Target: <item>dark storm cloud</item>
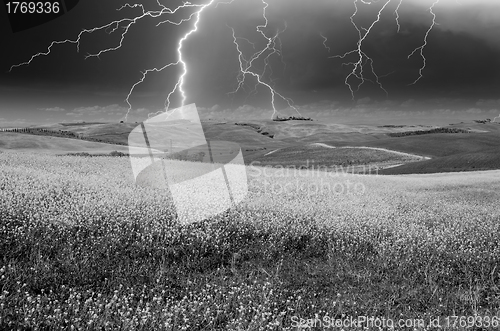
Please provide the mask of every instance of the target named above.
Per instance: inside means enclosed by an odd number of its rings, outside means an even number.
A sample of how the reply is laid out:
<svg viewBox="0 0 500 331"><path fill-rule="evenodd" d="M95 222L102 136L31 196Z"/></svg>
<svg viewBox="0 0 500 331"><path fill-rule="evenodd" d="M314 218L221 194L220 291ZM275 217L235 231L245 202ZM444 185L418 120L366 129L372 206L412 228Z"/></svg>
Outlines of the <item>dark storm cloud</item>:
<svg viewBox="0 0 500 331"><path fill-rule="evenodd" d="M101 116L106 115L104 116L116 115L121 116L121 114L125 113L127 109L116 104L112 104L114 105L109 105L104 107L95 105L90 107L80 107L76 108L71 111L66 113L67 116L81 117L84 116Z"/></svg>
<svg viewBox="0 0 500 331"><path fill-rule="evenodd" d="M437 22L442 30L449 30L457 32L465 32L471 35L479 38L500 49L500 40L497 35L500 29L500 2L496 0L448 0L439 2L435 9L437 17ZM408 19L412 21L412 7L402 7L402 13L407 12ZM426 1L418 1L414 0L412 6L421 6L427 3Z"/></svg>
<svg viewBox="0 0 500 331"><path fill-rule="evenodd" d="M499 69L500 50L494 46L498 39L481 32L499 22L492 13L499 5L487 2L476 4L462 0L461 5L444 1L435 6L434 11L438 16L438 25L431 31L424 53L427 64L422 73L424 77L415 85L407 86L418 78L423 61L418 52L408 60L408 55L417 47L422 46L424 36L432 21L429 8L433 1L404 1L399 11L401 30L398 34L394 12L399 1L393 1L381 15L381 20L373 28L369 36L364 40L362 50L373 59L375 72L381 76L380 80L391 94L420 98L436 95L468 94L472 96L483 93L490 96L496 93L499 83ZM341 99L350 99L350 94L343 80L352 71L352 67L341 63L358 61L358 53L347 56L344 60L327 58L356 49L357 33L350 20L355 8L352 1L281 1L272 2L267 11L269 20L276 24L287 21L287 29L281 37L286 70L276 86L291 93L327 91ZM382 2L368 6L358 3L358 13L354 20L361 27L367 28L376 17L377 11L382 7ZM368 80L362 87L358 97L385 98L385 93ZM262 21L262 10L246 11L247 18L253 21ZM323 40L320 33L326 37L330 53L323 46ZM369 72L369 68L365 67L366 78L376 80ZM440 13L448 13L441 19ZM356 78L350 83L357 84Z"/></svg>
<svg viewBox="0 0 500 331"><path fill-rule="evenodd" d="M353 68L342 63L357 61L357 52L342 59L329 57L357 49L358 33L349 19L355 9L354 0L270 0L267 10L268 26L261 29L269 36L287 28L280 36L283 57L273 56L269 58L270 67L262 79L272 84L279 93L294 100L299 107L312 113L360 113L400 111L406 112L431 111L444 116L455 110L473 113L495 110L496 105L476 104L481 100L497 100L500 86L500 38L500 2L481 0L441 0L434 7L438 23L430 33L424 52L426 63L422 79L410 86L418 77L423 61L418 52L408 59L408 55L423 43L424 36L432 21L429 9L434 0L404 0L399 11L401 30L397 31L395 10L399 1L392 0L363 43L362 50L373 59L373 66L389 96L375 83L376 79L367 62L364 67L367 80L355 94L355 101L344 81ZM51 55L35 59L30 66L13 69L12 73L5 73L12 64L28 60L32 54L45 50L52 40L74 39L81 29L102 25L113 20L138 14L141 10L127 8L120 12L116 11L123 3L117 0L89 1L81 4L68 14L46 25L17 34L7 33L7 25L0 19L3 46L12 51L2 54L0 81L0 116L8 109L30 111L32 115L65 113L46 109L66 109L75 116L100 116L107 112L116 118L128 108L124 100L132 85L143 77L140 71L177 61L178 39L193 26L188 23L179 27L167 24L157 25L161 19L143 20L131 27L120 50L84 60L84 55L119 45L121 27L110 35L104 31L83 35L79 54L73 44L53 46ZM200 19L198 32L191 35L183 44L183 55L188 67L184 85L188 103L194 102L210 114L229 113L265 116L271 110L269 89L261 86L255 89L256 79L248 77L241 93L227 94L238 87L238 54L232 38L232 27L246 59L268 42L255 28L264 25L263 2L258 0L235 0L233 4L207 8ZM133 106L131 114L137 117L162 109L166 97L174 86L183 67L170 67L160 73L152 73L136 87L130 100ZM357 1L358 12L354 20L359 27L368 28L385 1L378 1L368 5ZM178 21L189 16L193 9L163 18ZM263 61L255 61L252 69L259 74L263 72ZM147 9L158 9L156 1L143 1ZM179 94L172 96L172 106L179 105ZM277 108L286 108L286 103L277 98ZM355 86L360 82L352 78L348 81ZM326 50L322 35L326 37Z"/></svg>

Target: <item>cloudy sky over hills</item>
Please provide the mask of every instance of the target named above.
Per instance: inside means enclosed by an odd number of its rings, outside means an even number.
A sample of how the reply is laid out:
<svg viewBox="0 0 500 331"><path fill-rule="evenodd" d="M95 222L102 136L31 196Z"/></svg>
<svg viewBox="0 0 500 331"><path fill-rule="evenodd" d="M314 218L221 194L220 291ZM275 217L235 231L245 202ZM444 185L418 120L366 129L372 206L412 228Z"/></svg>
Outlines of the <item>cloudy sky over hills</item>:
<svg viewBox="0 0 500 331"><path fill-rule="evenodd" d="M384 0L374 1L334 0L267 0L268 25L261 29L269 38L282 31L274 43L282 56L265 51L249 69L260 75L263 82L273 85L277 92L292 100L302 114L326 121L404 123L410 121L428 124L444 123L475 118L494 118L500 111L500 3L494 0ZM127 22L90 34L82 34L79 53L74 44L53 45L50 55L35 58L29 66L18 67L8 72L12 65L29 60L33 54L46 51L52 40L75 39L81 29L101 26L118 19L141 15L141 8L117 9L126 2L114 0L104 1L86 0L62 17L38 27L12 34L5 12L0 10L0 38L5 50L0 57L0 119L5 126L43 121L47 122L103 120L119 121L129 108L125 99L131 87L142 78L142 71L177 61L178 40L193 27L194 19L181 25L157 24L167 19L176 22L189 17L197 8L180 9L176 14L155 18L147 17L131 25L119 50L86 59L85 55L118 45ZM191 35L183 44L182 53L188 69L183 86L186 93L186 103L196 103L202 117L235 119L272 118L271 92L262 84L255 89L256 79L249 75L238 93L228 93L238 88L239 70L238 51L233 41L233 28L239 48L247 61L256 52L265 48L268 41L255 28L264 24L263 11L265 4L262 0L234 0L232 4L211 5L202 12L197 33ZM135 89L130 99L132 105L129 120L134 121L145 119L149 113L163 109L165 97L174 88L183 66L172 66L158 73L152 72ZM360 77L362 68L365 81L357 90L361 80L352 74L347 81L355 91L353 96L345 81L359 58L358 51L348 54L344 59L332 57L357 49L359 32L363 37L383 7L379 20L361 43L362 65L355 73ZM413 51L424 44L424 37L434 19L430 8L432 4L437 23L429 33L423 53L426 65L419 80L420 69L424 63L419 49L408 58ZM156 1L143 1L146 10L161 10ZM287 103L276 96L276 108L286 113ZM171 97L171 108L180 106L180 92ZM162 1L170 9L183 4L179 1ZM352 24L351 18L357 7L357 15L352 17L360 32ZM269 65L264 73L265 58Z"/></svg>

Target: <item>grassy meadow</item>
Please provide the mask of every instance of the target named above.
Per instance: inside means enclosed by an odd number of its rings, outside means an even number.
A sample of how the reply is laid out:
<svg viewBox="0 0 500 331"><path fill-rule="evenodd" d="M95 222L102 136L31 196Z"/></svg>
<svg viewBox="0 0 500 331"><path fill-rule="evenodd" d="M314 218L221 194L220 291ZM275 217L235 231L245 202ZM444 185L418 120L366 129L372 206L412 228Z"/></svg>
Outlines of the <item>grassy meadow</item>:
<svg viewBox="0 0 500 331"><path fill-rule="evenodd" d="M108 153L115 151L126 153L128 152L128 146L118 145L96 142L86 141L77 139L49 136L19 133L9 132L0 132L0 151L18 151L43 154L59 154L83 152L98 153Z"/></svg>
<svg viewBox="0 0 500 331"><path fill-rule="evenodd" d="M249 194L237 207L203 222L186 225L177 224L172 203L166 191L134 185L129 158L61 156L5 152L0 154L0 329L45 330L272 330L326 329L317 321L363 316L391 319L428 319L454 315L500 317L500 171L396 176L368 176L306 170L248 167Z"/></svg>
<svg viewBox="0 0 500 331"><path fill-rule="evenodd" d="M246 165L258 161L260 165L304 166L308 168L307 160L315 160L315 164L350 166L360 164L379 164L380 174L398 175L402 174L456 172L500 169L500 161L498 143L500 136L500 124L481 120L462 122L440 127L417 125L364 125L295 121L275 121L223 122L210 120L201 122L206 139L213 141L229 141L237 144L241 147ZM31 127L21 133L9 132L0 132L0 151L20 151L47 154L66 154L73 153L108 154L113 151L127 153L128 135L139 123L91 123L56 123ZM370 151L365 147L383 149L425 157L430 159L400 157L396 154L380 151ZM318 148L317 143L334 147L360 147L364 150Z"/></svg>

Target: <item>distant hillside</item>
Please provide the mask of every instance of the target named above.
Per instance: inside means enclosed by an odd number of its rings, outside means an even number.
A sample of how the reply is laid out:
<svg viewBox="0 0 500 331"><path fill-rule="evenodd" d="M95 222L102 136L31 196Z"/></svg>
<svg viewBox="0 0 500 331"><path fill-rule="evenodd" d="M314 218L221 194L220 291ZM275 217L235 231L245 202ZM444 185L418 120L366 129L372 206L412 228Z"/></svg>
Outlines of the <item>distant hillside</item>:
<svg viewBox="0 0 500 331"><path fill-rule="evenodd" d="M53 154L60 154L86 152L91 153L104 153L106 154L115 151L126 153L128 152L128 147L111 144L87 141L83 140L66 138L49 136L25 134L9 132L0 132L0 150L7 151L18 151Z"/></svg>
<svg viewBox="0 0 500 331"><path fill-rule="evenodd" d="M369 142L364 145L375 147L381 147L404 152L430 157L431 160L421 161L383 170L379 173L384 174L436 173L439 172L445 172L500 169L500 136L499 132L483 132L485 133L449 134L441 133L400 137L393 137Z"/></svg>
<svg viewBox="0 0 500 331"><path fill-rule="evenodd" d="M83 140L95 142L107 143L111 143L119 145L127 145L127 143L120 141L114 141L110 139L105 139L99 138L92 136L88 136L81 133L76 132L76 133L70 130L58 130L42 128L33 127L23 128L5 129L1 132L7 132L25 134L43 136L66 138ZM70 126L65 123L64 126Z"/></svg>
<svg viewBox="0 0 500 331"><path fill-rule="evenodd" d="M358 143L340 142L331 142L325 141L325 143L337 146L345 146L349 145L360 146L378 147L435 158L440 157L463 153L470 153L497 147L500 145L500 135L497 133L481 133L453 134L437 133L430 135L420 135L400 137L388 137L381 139Z"/></svg>
<svg viewBox="0 0 500 331"><path fill-rule="evenodd" d="M365 162L402 163L407 162L392 154L367 149L337 150L326 148L311 148L311 144L321 143L334 147L371 147L412 154L431 158L431 160L417 161L381 171L385 174L410 173L424 173L448 171L462 171L484 169L499 169L500 124L481 120L456 123L443 128L419 125L353 125L304 121L288 121L257 120L245 122L225 122L205 121L201 123L207 140L236 142L240 147L246 164L256 161L271 165L307 166L307 161L328 165L338 164L347 165L359 165ZM128 154L128 135L140 123L126 123L76 122L74 123L57 123L16 129L18 132L0 132L0 150L21 150L61 154L66 153L109 153L115 151ZM182 159L188 156L179 155ZM197 151L193 150L194 158Z"/></svg>
<svg viewBox="0 0 500 331"><path fill-rule="evenodd" d="M51 125L37 126L30 128L33 129L42 129L54 131L66 131L69 138L76 138L91 141L105 142L107 143L119 145L128 145L128 136L130 133L139 123L104 123L96 122L84 123L78 122L80 123L59 123Z"/></svg>
<svg viewBox="0 0 500 331"><path fill-rule="evenodd" d="M235 123L235 125L242 126L247 126L255 130L256 130L256 132L261 134L270 138L274 138L274 134L271 134L263 129L264 128L257 124L247 123Z"/></svg>
<svg viewBox="0 0 500 331"><path fill-rule="evenodd" d="M472 131L481 132L499 132L500 134L500 123L494 122L488 122L476 121L472 121L470 122L463 122L450 124L448 127L453 128L460 128L467 129Z"/></svg>
<svg viewBox="0 0 500 331"><path fill-rule="evenodd" d="M425 173L450 172L469 171L485 170L500 169L500 147L489 149L476 152L467 152L419 162L410 163L397 167L382 170L378 173L386 175Z"/></svg>
<svg viewBox="0 0 500 331"><path fill-rule="evenodd" d="M365 165L374 165L381 166L395 165L408 162L415 162L421 160L422 157L413 155L400 153L388 150L365 147L345 147L337 148L321 143L317 143L285 148L269 152L263 156L254 160L255 164L260 166L293 167L297 167L307 169L317 169L318 167L334 169L341 167L346 168Z"/></svg>

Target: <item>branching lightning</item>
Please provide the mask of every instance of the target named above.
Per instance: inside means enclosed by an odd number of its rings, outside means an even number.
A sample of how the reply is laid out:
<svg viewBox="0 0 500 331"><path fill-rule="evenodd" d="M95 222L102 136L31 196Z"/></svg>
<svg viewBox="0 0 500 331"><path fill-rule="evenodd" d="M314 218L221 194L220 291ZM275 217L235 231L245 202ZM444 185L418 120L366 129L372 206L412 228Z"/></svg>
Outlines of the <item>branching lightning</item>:
<svg viewBox="0 0 500 331"><path fill-rule="evenodd" d="M378 12L377 17L368 28L364 28L360 27L355 23L354 19L358 12L358 0L354 0L354 5L355 9L354 13L350 16L350 20L355 29L357 30L359 38L357 42L357 48L340 55L331 56L330 58L337 58L344 59L349 55L357 53L359 59L355 62L344 63L343 65L351 65L353 68L350 74L346 77L345 82L349 89L353 100L354 100L354 93L359 90L362 84L366 81L372 81L364 76L364 62L369 62L371 71L376 80L376 84L388 95L388 93L379 81L379 77L376 73L373 66L373 59L366 54L362 49L362 45L364 41L368 36L375 25L380 21L381 15L384 10L391 1L391 0L386 1L382 7ZM349 82L349 79L354 76L359 82L355 90ZM373 2L368 2L361 0L362 3L370 5Z"/></svg>
<svg viewBox="0 0 500 331"><path fill-rule="evenodd" d="M349 88L353 101L354 99L354 93L357 92L365 81L373 82L364 76L364 64L369 63L371 73L374 75L376 84L388 95L387 91L380 82L379 79L393 73L394 71L385 75L377 75L373 66L373 59L366 54L362 49L362 44L368 36L373 28L380 20L382 13L392 0L387 0L378 12L377 17L368 28L361 27L356 24L354 20L359 10L358 1L366 5L370 5L379 2L379 0L375 1L359 0L354 0L355 11L350 17L351 23L358 33L357 48L340 55L330 56L330 58L337 58L344 59L348 56L357 53L358 57L358 61L344 63L342 64L352 66L352 70L345 79L345 85ZM422 73L426 65L426 59L423 53L424 49L427 44L429 34L436 24L436 15L433 10L440 0L434 0L433 4L430 6L429 10L432 16L432 23L429 27L424 37L424 41L422 45L414 49L412 53L408 57L409 60L418 50L423 60L423 64L419 71L419 76L411 85L415 84L423 77ZM401 30L399 11L404 0L399 0L394 11L395 18L398 34ZM330 48L326 44L328 38L321 33L319 34L323 39L323 45L330 53ZM355 89L349 81L354 76L359 82Z"/></svg>
<svg viewBox="0 0 500 331"><path fill-rule="evenodd" d="M431 6L429 10L433 18L432 19L432 23L426 33L424 37L424 43L420 46L414 49L412 53L408 55L408 59L412 56L418 51L419 51L421 58L422 56L423 63L422 67L419 70L419 76L413 83L409 84L412 85L418 82L423 76L422 72L425 68L426 64L426 59L423 53L424 49L426 46L429 33L431 32L435 25L437 25L436 20L436 15L433 11L434 6L438 4L440 0L435 0Z"/></svg>
<svg viewBox="0 0 500 331"><path fill-rule="evenodd" d="M76 44L79 53L81 39L84 33L89 34L103 29L109 34L113 33L122 26L121 38L117 46L101 50L93 54L87 54L84 58L97 57L108 52L115 51L121 48L126 35L133 24L146 17L155 18L165 15L172 15L185 8L197 8L189 16L178 21L167 19L156 25L169 24L179 26L194 19L193 27L178 41L177 48L178 59L159 68L155 67L141 71L142 77L131 86L125 100L128 106L124 119L126 121L132 107L130 100L135 88L144 81L150 72L160 72L170 67L181 66L182 71L173 89L169 92L165 101L165 112L169 109L171 96L178 91L181 98L181 106L185 103L187 96L184 88L185 78L188 72L188 67L183 58L182 46L185 41L193 34L197 32L202 13L206 8L215 4L216 9L219 4L232 4L234 0L223 1L211 0L205 4L193 4L189 2L185 2L181 5L171 9L163 5L157 0L160 10L146 10L142 4L126 4L117 9L119 11L125 8L135 9L140 8L142 13L133 18L125 18L111 22L103 26L81 30L76 39L72 40L53 41L49 46L46 52L41 52L34 55L27 61L11 66L9 73L14 68L30 64L36 57L49 55L53 46L68 43ZM245 40L255 49L256 44L243 37L236 37L233 29L233 40L239 55L240 68L237 79L239 87L231 93L237 92L242 86L246 75L251 75L257 79L257 84L254 90L256 92L258 84L265 86L271 92L271 103L273 110L273 117L278 113L275 104L275 96L279 97L286 101L289 107L299 113L292 100L275 91L272 80L270 84L262 80L268 69L272 75L272 69L269 63L270 57L275 54L279 55L283 64L285 64L281 55L281 42L278 36L285 30L280 30L273 37L268 37L263 30L268 26L268 20L266 14L268 3L262 0L264 5L263 16L265 24L256 26L257 31L268 41L266 47L252 55L250 60L245 60L237 42L238 39ZM253 63L262 57L268 53L264 58L264 71L259 74L252 70ZM148 118L158 113L148 113Z"/></svg>
<svg viewBox="0 0 500 331"><path fill-rule="evenodd" d="M34 59L40 56L46 56L50 54L52 46L59 44L71 43L76 44L77 52L79 52L81 39L84 33L89 34L101 30L105 30L113 26L115 26L112 30L106 33L110 34L116 31L121 24L127 22L123 28L123 32L121 34L121 38L118 46L102 50L94 54L87 54L84 58L97 57L104 53L117 50L122 47L122 44L126 34L131 26L143 18L148 16L154 18L166 14L174 14L182 8L189 7L198 6L187 3L172 10L163 6L162 10L158 11L146 11L142 4L129 5L128 3L117 9L118 12L125 8L141 8L143 14L132 19L130 18L125 18L120 20L116 20L102 26L89 29L82 29L75 40L68 39L61 41L53 41L48 47L47 52L40 52L34 55L27 61L11 66L9 72L11 72L13 68L31 64Z"/></svg>
<svg viewBox="0 0 500 331"><path fill-rule="evenodd" d="M167 23L179 25L196 17L194 28L191 30L179 41L177 50L179 57L177 61L166 65L160 68L154 68L145 70L142 74L141 79L132 86L125 100L129 107L124 117L126 122L129 113L132 108L129 100L135 87L144 81L148 73L153 72L159 72L171 66L175 66L181 64L183 67L183 72L175 86L174 90L169 93L165 103L167 110L170 103L170 96L178 89L181 94L183 104L186 98L185 93L183 89L184 77L187 73L187 69L186 65L182 59L182 43L193 33L197 31L197 25L199 21L201 12L207 7L213 4L215 0L211 0L208 4L204 5L193 4L186 2L182 5L172 9L164 6L157 0L157 4L161 7L161 10L148 10L147 12L142 4L126 4L116 10L120 11L125 8L141 8L142 14L132 18L126 18L114 21L102 26L90 29L82 29L75 40L68 39L61 41L53 41L49 46L47 52L41 52L34 55L28 61L11 66L9 72L14 68L19 66L28 65L36 58L40 56L46 56L50 54L52 46L56 44L62 44L69 43L76 44L77 48L77 52L79 52L81 38L84 33L91 33L104 29L105 31L111 27L113 27L109 34L115 32L121 24L125 23L118 46L108 48L100 51L94 54L87 54L84 58L97 57L105 53L118 50L122 47L125 36L133 24L146 17L155 18L167 14L171 15L177 13L181 8L197 7L198 9L195 13L191 14L188 19L183 19L179 22L175 22L167 20L158 24Z"/></svg>
<svg viewBox="0 0 500 331"><path fill-rule="evenodd" d="M269 5L265 0L261 0L264 5L262 17L265 21L265 23L256 27L257 32L263 36L267 41L266 46L252 55L249 60L246 59L238 43L239 38L251 43L254 47L256 45L244 38L236 37L234 28L228 26L232 32L233 42L238 53L239 67L239 72L237 78L237 86L235 90L229 93L231 94L235 93L244 88L243 85L248 74L258 80L253 92L255 92L259 84L267 88L271 94L271 105L273 109L272 119L273 118L278 115L275 103L276 95L286 102L290 108L296 111L300 116L300 113L294 105L291 99L284 96L275 90L271 83L267 83L263 79L268 68L271 72L272 77L272 69L269 64L270 57L276 54L280 56L282 63L284 64L282 56L281 43L279 37L287 28L286 22L284 30L278 30L272 37L268 37L263 30L268 27L268 19L266 15L266 10ZM268 53L264 58L264 69L260 74L252 70L255 61L261 58L267 51ZM276 46L278 42L280 46Z"/></svg>
<svg viewBox="0 0 500 331"><path fill-rule="evenodd" d="M99 58L102 54L115 51L121 48L126 35L134 24L145 18L156 18L175 14L182 9L195 9L188 16L179 20L165 19L156 25L168 24L179 26L192 21L192 28L180 38L177 44L177 59L160 67L149 68L141 72L141 78L131 86L125 100L128 106L124 119L126 120L132 108L130 100L135 89L138 85L144 82L148 74L152 72L161 72L170 67L181 67L182 71L178 78L174 87L168 94L164 103L165 111L169 110L172 95L179 92L181 105L187 100L187 93L184 87L188 66L183 57L183 44L190 36L198 31L198 25L206 8L214 5L216 9L220 4L229 5L238 0L209 0L204 4L195 4L186 2L172 9L161 4L160 0L156 0L158 10L146 10L143 4L125 4L116 10L120 11L126 8L133 9L140 9L140 13L132 18L125 18L113 21L105 25L89 29L82 29L75 39L68 39L60 41L52 41L45 52L40 52L32 56L28 61L10 66L9 72L18 67L31 64L37 57L50 55L53 45L70 43L76 45L76 51L80 52L80 43L84 34L90 34L101 30L111 34L121 29L118 45L101 50L96 53L85 55L85 59L92 57ZM286 21L284 28L271 35L265 33L269 23L266 11L269 5L267 0L261 0L263 5L262 16L264 23L256 26L256 30L265 40L266 44L263 48L256 51L257 43L243 37L237 36L234 28L230 27L239 63L236 89L228 94L233 94L244 88L246 77L251 76L257 81L252 93L257 93L258 86L262 86L269 90L271 97L271 104L274 118L278 113L275 102L277 97L286 102L289 108L294 110L300 115L292 100L284 96L274 88L273 70L270 62L271 56L279 56L283 65L287 68L283 56L280 36L287 28ZM366 5L372 5L382 1L354 0L354 11L350 18L351 23L358 33L356 48L343 54L328 57L345 59L349 56L356 56L357 60L343 63L343 65L352 66L352 70L346 77L344 83L349 88L353 101L355 94L366 81L376 84L388 95L387 91L383 86L379 79L390 74L382 75L377 74L374 67L374 61L363 49L363 44L370 34L376 24L380 22L382 14L393 0L383 0L383 5L378 11L376 17L367 28L359 26L355 21L359 11L359 3ZM433 10L440 0L434 0L428 11L432 14L432 22L425 34L422 45L416 48L408 56L408 60L418 52L423 60L423 64L419 70L419 77L411 85L416 84L423 76L423 71L426 66L426 59L424 55L424 50L427 45L429 35L436 24L436 15ZM399 10L404 0L397 0L397 5L394 12L398 34L401 30ZM241 40L251 45L254 53L247 58L241 48ZM327 45L328 39L321 31L322 44L329 53L332 49ZM375 80L366 77L366 64ZM256 62L263 63L264 67L259 72ZM152 113L149 117L159 113ZM358 82L353 84L353 79Z"/></svg>
<svg viewBox="0 0 500 331"><path fill-rule="evenodd" d="M190 35L198 31L198 24L200 20L202 11L213 4L217 0L211 0L209 3L202 5L191 4L190 2L184 2L182 6L177 7L174 11L163 5L157 0L158 5L162 7L161 13L164 11L171 14L182 8L191 7L198 7L198 10L193 13L186 19L182 19L178 22L174 22L170 20L166 20L159 23L157 25L168 23L177 26L189 21L195 17L194 27L190 30L179 40L177 49L178 57L177 61L168 64L159 69L157 68L149 69L143 72L142 78L132 86L127 96L126 101L129 107L125 116L125 122L128 116L128 115L132 108L129 99L135 87L139 84L143 82L149 72L156 71L154 72L159 72L171 66L182 65L183 71L173 89L169 93L165 101L165 112L168 111L170 104L170 97L178 90L181 96L181 106L183 106L186 100L186 93L183 88L185 77L188 71L186 63L183 60L182 47L184 42L188 39ZM228 4L232 3L232 0L228 2L217 2L216 6L222 3L224 4ZM157 114L160 112L148 114L148 118Z"/></svg>

